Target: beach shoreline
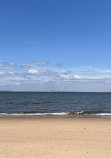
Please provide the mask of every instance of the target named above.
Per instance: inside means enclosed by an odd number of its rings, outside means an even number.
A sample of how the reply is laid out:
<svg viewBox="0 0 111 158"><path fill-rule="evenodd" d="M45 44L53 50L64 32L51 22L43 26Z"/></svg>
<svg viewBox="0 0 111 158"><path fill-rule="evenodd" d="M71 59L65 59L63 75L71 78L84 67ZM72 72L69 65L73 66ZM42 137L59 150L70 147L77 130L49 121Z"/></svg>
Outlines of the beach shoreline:
<svg viewBox="0 0 111 158"><path fill-rule="evenodd" d="M106 158L104 157L110 158L111 156L111 149L110 151L111 143L111 119L109 118L74 118L67 117L69 118L62 117L52 118L54 117L48 118L22 118L18 117L20 118L0 118L0 157L3 158L7 158L5 157L12 158L91 158L95 157L100 158Z"/></svg>

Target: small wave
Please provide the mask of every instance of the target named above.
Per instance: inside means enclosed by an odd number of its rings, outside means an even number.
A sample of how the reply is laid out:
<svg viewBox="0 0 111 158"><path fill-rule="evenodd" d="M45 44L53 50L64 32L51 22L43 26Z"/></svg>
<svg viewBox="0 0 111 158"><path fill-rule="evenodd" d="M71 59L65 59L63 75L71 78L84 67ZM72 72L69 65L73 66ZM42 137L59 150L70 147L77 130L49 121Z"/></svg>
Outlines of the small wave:
<svg viewBox="0 0 111 158"><path fill-rule="evenodd" d="M78 112L68 112L69 115L76 115L85 114L85 112L84 111L80 111Z"/></svg>
<svg viewBox="0 0 111 158"><path fill-rule="evenodd" d="M86 115L91 114L89 115L94 114L102 113L102 111L78 111L76 112L70 112L67 114L72 115Z"/></svg>
<svg viewBox="0 0 111 158"><path fill-rule="evenodd" d="M98 116L103 117L101 116L105 117L109 116L110 118L111 114L111 113L104 113L100 111L82 111L78 112L70 112L67 114L71 115L75 115L88 116L97 116L100 117Z"/></svg>
<svg viewBox="0 0 111 158"><path fill-rule="evenodd" d="M99 113L95 115L106 116L111 116L111 113Z"/></svg>
<svg viewBox="0 0 111 158"><path fill-rule="evenodd" d="M22 113L0 113L0 116L6 116L4 115L9 116L44 116L53 115L51 116L55 115L56 116L65 115L69 114L67 112L55 113L37 113L31 112L33 113L28 112L24 112Z"/></svg>

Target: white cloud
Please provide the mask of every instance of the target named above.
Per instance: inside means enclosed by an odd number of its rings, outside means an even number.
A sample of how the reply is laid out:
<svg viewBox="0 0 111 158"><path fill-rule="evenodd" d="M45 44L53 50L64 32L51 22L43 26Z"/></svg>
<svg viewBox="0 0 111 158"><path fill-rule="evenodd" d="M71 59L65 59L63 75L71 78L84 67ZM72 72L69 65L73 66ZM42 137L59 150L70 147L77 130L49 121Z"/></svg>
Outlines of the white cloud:
<svg viewBox="0 0 111 158"><path fill-rule="evenodd" d="M38 67L39 66L40 67L44 67L48 65L49 65L49 63L45 61L35 61L37 62L32 62L28 64L24 64L20 65L21 66L19 67L24 69Z"/></svg>
<svg viewBox="0 0 111 158"><path fill-rule="evenodd" d="M11 63L13 62L9 63L8 64L8 65L14 67L12 66L16 66L16 63Z"/></svg>
<svg viewBox="0 0 111 158"><path fill-rule="evenodd" d="M30 69L32 70L28 70L28 74L34 75L39 73L38 72L38 71L34 69Z"/></svg>
<svg viewBox="0 0 111 158"><path fill-rule="evenodd" d="M16 66L16 63L10 62L0 62L0 67L8 66L12 67Z"/></svg>
<svg viewBox="0 0 111 158"><path fill-rule="evenodd" d="M20 84L18 81L15 85L19 86Z"/></svg>
<svg viewBox="0 0 111 158"><path fill-rule="evenodd" d="M26 68L30 68L32 66L28 64L22 64L24 65L20 65L20 67L25 69Z"/></svg>
<svg viewBox="0 0 111 158"><path fill-rule="evenodd" d="M74 75L74 78L79 79L83 78L79 76L77 76L79 75Z"/></svg>
<svg viewBox="0 0 111 158"><path fill-rule="evenodd" d="M4 66L6 65L2 62L0 62L0 66Z"/></svg>
<svg viewBox="0 0 111 158"><path fill-rule="evenodd" d="M36 61L38 62L34 62L30 63L31 65L40 66L45 66L49 64L48 62L44 61Z"/></svg>
<svg viewBox="0 0 111 158"><path fill-rule="evenodd" d="M15 73L11 71L12 72L9 72L10 75L14 75Z"/></svg>
<svg viewBox="0 0 111 158"><path fill-rule="evenodd" d="M0 76L4 76L6 74L4 72L0 72Z"/></svg>

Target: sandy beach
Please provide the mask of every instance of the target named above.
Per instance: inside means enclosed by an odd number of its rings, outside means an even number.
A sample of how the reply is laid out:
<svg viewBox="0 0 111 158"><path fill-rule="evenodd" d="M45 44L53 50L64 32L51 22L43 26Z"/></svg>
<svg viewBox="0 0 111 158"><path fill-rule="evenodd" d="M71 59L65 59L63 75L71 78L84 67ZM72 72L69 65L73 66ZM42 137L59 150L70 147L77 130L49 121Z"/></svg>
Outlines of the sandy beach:
<svg viewBox="0 0 111 158"><path fill-rule="evenodd" d="M111 119L103 118L0 118L0 158L111 158Z"/></svg>

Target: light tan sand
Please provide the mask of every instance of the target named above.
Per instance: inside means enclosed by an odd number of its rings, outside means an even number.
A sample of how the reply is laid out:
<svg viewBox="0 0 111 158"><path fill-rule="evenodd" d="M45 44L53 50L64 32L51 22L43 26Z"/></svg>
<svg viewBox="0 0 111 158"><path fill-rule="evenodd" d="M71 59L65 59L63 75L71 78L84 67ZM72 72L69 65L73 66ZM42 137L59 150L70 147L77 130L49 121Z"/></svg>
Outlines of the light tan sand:
<svg viewBox="0 0 111 158"><path fill-rule="evenodd" d="M93 118L0 118L0 158L111 158L111 119Z"/></svg>

